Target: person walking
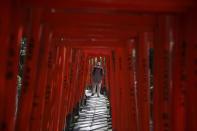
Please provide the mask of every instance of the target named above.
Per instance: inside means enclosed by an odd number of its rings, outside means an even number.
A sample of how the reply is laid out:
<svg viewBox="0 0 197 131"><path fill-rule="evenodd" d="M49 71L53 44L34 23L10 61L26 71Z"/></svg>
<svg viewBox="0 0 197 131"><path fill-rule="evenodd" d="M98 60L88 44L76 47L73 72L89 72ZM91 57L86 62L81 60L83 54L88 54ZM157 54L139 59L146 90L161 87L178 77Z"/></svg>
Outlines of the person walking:
<svg viewBox="0 0 197 131"><path fill-rule="evenodd" d="M97 96L99 97L100 96L100 92L102 83L102 80L104 75L104 71L102 65L101 67L101 62L97 62L97 64L93 67L92 74L92 96L95 94L96 90L97 87Z"/></svg>

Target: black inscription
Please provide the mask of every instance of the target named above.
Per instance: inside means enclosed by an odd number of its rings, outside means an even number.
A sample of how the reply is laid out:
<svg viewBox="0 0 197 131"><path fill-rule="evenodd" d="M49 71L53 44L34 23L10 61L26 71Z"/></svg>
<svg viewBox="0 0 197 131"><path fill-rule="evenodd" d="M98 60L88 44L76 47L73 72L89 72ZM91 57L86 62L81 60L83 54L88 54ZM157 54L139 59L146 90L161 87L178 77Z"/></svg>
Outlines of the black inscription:
<svg viewBox="0 0 197 131"><path fill-rule="evenodd" d="M197 65L197 58L195 59L194 60L194 64Z"/></svg>
<svg viewBox="0 0 197 131"><path fill-rule="evenodd" d="M31 114L30 121L34 121L35 119Z"/></svg>
<svg viewBox="0 0 197 131"><path fill-rule="evenodd" d="M45 101L49 100L51 92L51 90L49 89L51 89L50 85L47 85L45 96Z"/></svg>
<svg viewBox="0 0 197 131"><path fill-rule="evenodd" d="M170 130L169 119L169 114L166 112L165 111L162 115L162 116L163 121L164 131L169 131Z"/></svg>
<svg viewBox="0 0 197 131"><path fill-rule="evenodd" d="M33 107L37 107L38 105L38 103L34 101L33 103Z"/></svg>
<svg viewBox="0 0 197 131"><path fill-rule="evenodd" d="M14 57L16 54L15 50L12 46L10 49L9 47L8 56L10 57Z"/></svg>
<svg viewBox="0 0 197 131"><path fill-rule="evenodd" d="M146 63L148 63L147 59L143 58L142 60L142 64L143 74L144 72L143 76L143 80L142 84L143 90L142 88L143 93L143 97L144 95L143 100L144 102L148 102L149 98L148 100L148 97L146 97L148 94L148 90L147 86L148 82L147 84L148 80L148 72L146 71L148 68L148 64Z"/></svg>
<svg viewBox="0 0 197 131"><path fill-rule="evenodd" d="M64 77L64 85L63 83L64 87L65 89L67 86L67 78L66 80L67 76L65 74Z"/></svg>
<svg viewBox="0 0 197 131"><path fill-rule="evenodd" d="M121 72L122 68L122 60L120 56L119 58L119 69Z"/></svg>
<svg viewBox="0 0 197 131"><path fill-rule="evenodd" d="M7 129L7 124L5 122L1 122L3 123L0 123L0 129L3 131Z"/></svg>
<svg viewBox="0 0 197 131"><path fill-rule="evenodd" d="M13 67L16 65L13 63L13 59L16 55L16 52L14 47L13 46L14 41L15 43L15 38L13 34L11 34L9 40L9 48L7 54L8 52L7 56L8 54L8 59L6 63L7 67L7 72L6 70L5 78L8 80L10 80L14 78L14 74Z"/></svg>
<svg viewBox="0 0 197 131"><path fill-rule="evenodd" d="M8 70L6 73L6 79L9 80L13 78L14 77L14 73L12 71Z"/></svg>
<svg viewBox="0 0 197 131"><path fill-rule="evenodd" d="M51 69L52 67L52 51L49 52L48 63L48 68Z"/></svg>
<svg viewBox="0 0 197 131"><path fill-rule="evenodd" d="M34 39L32 37L27 45L28 50L27 57L28 60L31 60L33 55L34 47Z"/></svg>
<svg viewBox="0 0 197 131"><path fill-rule="evenodd" d="M29 82L28 81L24 81L23 85L25 86L23 87L28 87L29 86ZM24 90L25 92L27 91L25 90ZM28 88L23 88L26 89Z"/></svg>
<svg viewBox="0 0 197 131"><path fill-rule="evenodd" d="M30 84L30 77L31 71L30 67L26 67L24 77L24 83L23 81L24 89L23 87L25 93L26 91L27 93L28 88Z"/></svg>
<svg viewBox="0 0 197 131"><path fill-rule="evenodd" d="M13 62L9 60L8 62L7 60L7 66L8 68L14 66Z"/></svg>
<svg viewBox="0 0 197 131"><path fill-rule="evenodd" d="M170 61L169 58L170 57L168 49L167 51L166 49L163 53L163 56L162 60L163 58L163 63L167 64L165 65L164 66L162 73L163 71L162 84L161 86L163 87L163 100L167 102L169 101L169 86L170 80L169 82L170 77L169 76L169 70L170 72L169 67L170 62L169 64Z"/></svg>
<svg viewBox="0 0 197 131"><path fill-rule="evenodd" d="M116 61L115 56L115 51L112 51L112 57L113 69L115 73L116 63L115 65Z"/></svg>
<svg viewBox="0 0 197 131"><path fill-rule="evenodd" d="M180 75L180 80L182 81L186 81L187 79L187 78L186 74L182 73L181 77Z"/></svg>
<svg viewBox="0 0 197 131"><path fill-rule="evenodd" d="M181 45L180 50L180 54L179 58L180 56L179 62L181 75L180 73L180 82L181 80L180 91L181 95L179 99L180 99L180 103L178 104L182 107L183 106L185 106L185 101L186 89L185 89L187 77L185 67L186 69L186 52L187 46L186 42L183 42Z"/></svg>
<svg viewBox="0 0 197 131"><path fill-rule="evenodd" d="M70 74L69 72L70 76L69 74L70 78L69 76L70 80L70 83L72 83L73 75L73 70L72 65L74 64L71 64L70 69Z"/></svg>

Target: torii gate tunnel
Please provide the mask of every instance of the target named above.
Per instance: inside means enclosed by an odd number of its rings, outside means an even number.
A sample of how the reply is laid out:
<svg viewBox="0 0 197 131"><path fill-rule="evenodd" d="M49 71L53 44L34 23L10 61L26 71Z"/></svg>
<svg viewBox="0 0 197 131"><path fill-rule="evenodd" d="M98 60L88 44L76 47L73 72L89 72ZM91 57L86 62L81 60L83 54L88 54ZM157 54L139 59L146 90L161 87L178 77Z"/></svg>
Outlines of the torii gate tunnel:
<svg viewBox="0 0 197 131"><path fill-rule="evenodd" d="M72 112L74 107L83 99L84 91L91 83L91 69L95 62L95 59L102 62L105 72L104 84L109 95L112 121L112 127L114 131L197 131L197 84L197 2L193 0L1 0L0 5L0 131L62 131L66 126L66 117ZM17 87L18 83L19 71L22 68L22 77L21 88ZM25 58L20 57L21 49L21 43L25 44ZM23 64L21 68L20 64L21 60Z"/></svg>

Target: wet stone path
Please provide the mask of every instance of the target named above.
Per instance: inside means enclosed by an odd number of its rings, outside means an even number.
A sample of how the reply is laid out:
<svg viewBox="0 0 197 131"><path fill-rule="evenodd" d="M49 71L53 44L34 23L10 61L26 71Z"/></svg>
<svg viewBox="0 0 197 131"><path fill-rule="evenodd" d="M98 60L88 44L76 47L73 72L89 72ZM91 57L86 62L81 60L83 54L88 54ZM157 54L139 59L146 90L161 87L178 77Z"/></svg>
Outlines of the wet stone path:
<svg viewBox="0 0 197 131"><path fill-rule="evenodd" d="M97 95L91 96L91 93L88 89L86 92L87 99L86 101L86 105L81 108L83 109L79 112L79 116L75 116L77 117L77 121L74 123L74 127L73 130L76 131L111 131L112 129L111 119L109 105L109 101L107 97L103 95L100 95L100 97L97 97Z"/></svg>

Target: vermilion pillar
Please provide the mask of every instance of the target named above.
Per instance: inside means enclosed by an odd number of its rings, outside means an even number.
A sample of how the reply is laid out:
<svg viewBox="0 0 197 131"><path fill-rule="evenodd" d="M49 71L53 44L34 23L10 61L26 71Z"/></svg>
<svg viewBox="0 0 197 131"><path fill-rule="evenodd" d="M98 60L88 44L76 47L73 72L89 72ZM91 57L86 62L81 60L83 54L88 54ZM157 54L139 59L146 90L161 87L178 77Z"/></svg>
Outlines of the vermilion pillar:
<svg viewBox="0 0 197 131"><path fill-rule="evenodd" d="M138 109L139 127L139 131L149 131L150 129L150 90L149 78L150 76L149 71L150 73L149 62L149 45L148 36L149 38L148 32L144 32L146 33L140 33L139 36L139 40L137 44L136 45L136 56L137 64L136 69L137 91Z"/></svg>
<svg viewBox="0 0 197 131"><path fill-rule="evenodd" d="M103 58L105 59L105 64L104 62L105 68L105 79L106 83L105 81L106 85L105 84L107 92L109 92L109 82L110 76L109 78L110 74L109 70L110 66L110 65L107 61L106 63L107 59L108 56L104 56Z"/></svg>
<svg viewBox="0 0 197 131"><path fill-rule="evenodd" d="M121 86L122 79L121 81L120 76L122 76L121 73L121 65L122 65L120 57L121 55L120 50L119 48L115 50L115 75L114 73L115 77L115 81L114 92L116 93L114 93L116 97L115 96L114 100L116 103L116 114L117 118L116 116L117 123L116 121L117 125L117 130L122 130L122 127L124 122L122 118L121 117L123 113L123 109L124 107L120 104L124 104L120 102L123 102L121 97L122 95L122 90L120 90L124 87Z"/></svg>
<svg viewBox="0 0 197 131"><path fill-rule="evenodd" d="M71 59L72 55L72 50L73 49L69 48L69 52L67 53L69 53L67 58L68 60L68 73L67 71L68 75L67 84L67 90L66 88L67 92L66 94L67 100L66 104L67 106L67 115L70 111L70 104L69 106L70 102L70 90L71 86L70 88L71 82L70 78L71 80L71 65L72 57Z"/></svg>
<svg viewBox="0 0 197 131"><path fill-rule="evenodd" d="M1 71L0 80L0 110L0 123L1 125L0 130L6 130L10 131L14 130L15 124L17 106L16 101L17 103L17 77L18 71L19 57L20 41L22 37L22 28L21 13L19 9L15 7L11 3L7 2L7 6L3 5L3 6L0 11L1 15L0 20L2 23L1 29L2 28L0 36L1 46L2 46L0 50L0 67Z"/></svg>
<svg viewBox="0 0 197 131"><path fill-rule="evenodd" d="M70 52L70 54L68 58L69 67L68 68L68 83L67 92L68 90L67 97L67 112L70 113L71 111L71 94L72 96L71 91L72 91L71 84L73 78L72 65L73 65L72 62L73 50L71 47Z"/></svg>
<svg viewBox="0 0 197 131"><path fill-rule="evenodd" d="M116 112L117 118L116 116L117 124L117 130L130 130L129 126L130 126L128 119L128 110L129 112L128 103L128 99L129 93L128 95L129 86L127 77L127 69L125 65L127 60L126 61L125 55L125 51L123 47L122 48L118 48L114 51L116 51L115 60L115 80L116 84L114 93L112 95L116 94L115 95L116 108Z"/></svg>
<svg viewBox="0 0 197 131"><path fill-rule="evenodd" d="M56 62L56 56L57 48L54 42L53 44L52 42L51 47L49 52L48 63L48 67L47 65L48 70L47 77L47 82L45 96L45 102L44 106L45 105L43 118L42 127L43 130L49 130L51 125L50 122L52 107L52 103L53 99L54 99L52 95L53 91L51 90L53 90L53 86L54 86L53 80L55 77L54 75L56 63L55 60Z"/></svg>
<svg viewBox="0 0 197 131"><path fill-rule="evenodd" d="M118 90L119 98L118 97L119 101L120 102L118 106L118 110L120 110L119 115L120 115L120 119L118 120L120 124L120 126L119 130L130 130L129 125L130 127L130 124L128 120L129 116L129 100L128 102L129 96L129 81L127 73L127 66L129 65L126 65L128 61L129 60L125 58L128 57L124 49L125 48L120 48L122 49L117 50L117 58L118 64L117 62L118 72L120 74L116 75L118 76L117 82L118 80L118 86L119 92Z"/></svg>
<svg viewBox="0 0 197 131"><path fill-rule="evenodd" d="M171 72L171 58L172 40L173 36L172 35L172 24L173 18L172 16L168 16L162 15L157 18L158 25L157 30L154 37L156 41L155 40L154 47L154 102L154 130L157 131L170 131L172 130L171 119L172 121L171 112L172 96L171 92L172 87Z"/></svg>
<svg viewBox="0 0 197 131"><path fill-rule="evenodd" d="M110 98L110 83L111 85L110 80L110 75L111 77L110 71L110 67L111 69L110 64L110 56L105 56L106 70L106 75L107 73L106 77L107 85L107 91Z"/></svg>
<svg viewBox="0 0 197 131"><path fill-rule="evenodd" d="M83 97L82 97L84 93L84 89L86 88L84 81L85 82L84 76L86 68L85 70L86 67L87 69L87 65L88 67L86 60L85 62L86 59L83 51L81 50L80 49L81 54L79 58L79 62L80 66L79 70L79 74L78 79L79 77L79 83L78 88L79 86L79 94L77 98L77 100L79 103L82 98L83 100Z"/></svg>
<svg viewBox="0 0 197 131"><path fill-rule="evenodd" d="M29 125L31 121L32 118L30 116L32 109L32 105L36 83L36 75L38 67L38 60L40 45L41 26L40 24L41 10L37 9L33 10L31 10L31 14L32 16L30 20L32 24L29 24L28 28L27 41L27 53L24 72L24 77L23 81L22 88L21 96L19 102L18 115L17 119L16 130L20 130L27 131L29 130Z"/></svg>
<svg viewBox="0 0 197 131"><path fill-rule="evenodd" d="M117 120L118 122L117 118L118 120L117 111L117 101L116 103L117 96L115 95L117 88L116 90L115 75L115 53L116 52L112 51L111 55L108 59L107 57L107 62L109 62L110 66L110 73L109 78L110 76L109 80L110 78L109 82L110 80L110 99L109 97L110 101L111 110L112 118L112 122L113 130L117 130L118 127L116 126L118 125Z"/></svg>
<svg viewBox="0 0 197 131"><path fill-rule="evenodd" d="M42 130L42 126L44 110L46 93L47 81L48 69L48 65L49 51L51 47L51 40L52 34L49 28L50 27L45 26L43 30L43 34L41 39L42 43L40 47L39 60L38 58L39 67L36 76L36 80L33 104L31 116L31 118L33 118L30 124L30 129L33 130Z"/></svg>
<svg viewBox="0 0 197 131"><path fill-rule="evenodd" d="M73 88L73 95L72 93L73 97L73 103L72 101L73 105L72 107L74 108L75 106L76 108L77 100L78 102L77 98L78 94L79 96L78 92L79 94L79 78L80 80L79 75L80 65L81 67L80 59L79 59L81 55L81 53L79 49L78 50L77 48L76 53L73 69L74 73Z"/></svg>
<svg viewBox="0 0 197 131"><path fill-rule="evenodd" d="M51 101L49 111L50 111L49 114L50 118L48 119L49 121L48 128L50 131L55 130L56 130L57 124L58 110L57 112L58 108L58 102L60 90L59 89L61 83L59 82L60 80L60 72L62 72L61 67L60 59L62 52L63 51L59 49L61 48L58 44L58 42L54 43L56 45L55 47L55 51L54 53L55 59L52 72L51 83L52 87L51 85L51 99L50 97Z"/></svg>
<svg viewBox="0 0 197 131"><path fill-rule="evenodd" d="M127 92L128 97L127 101L128 107L128 115L129 127L131 131L138 131L138 127L137 108L137 98L135 82L135 61L136 63L134 55L133 57L133 52L135 49L135 44L136 44L134 39L130 41L129 41L126 46L125 53L125 67L127 70L127 71L125 75L126 77L127 75L126 79L128 83L128 88Z"/></svg>
<svg viewBox="0 0 197 131"><path fill-rule="evenodd" d="M84 91L86 87L86 78L88 71L88 66L89 66L87 58L84 53L82 50L83 56L82 54L82 58L81 65L82 63L81 72L80 76L82 77L81 80L80 87L81 85L80 94L81 92L80 96L80 99L83 99Z"/></svg>
<svg viewBox="0 0 197 131"><path fill-rule="evenodd" d="M1 70L0 77L0 124L2 125L0 130L5 130L7 127L7 122L6 124L4 116L5 100L5 91L6 85L5 81L6 67L7 56L9 44L8 40L9 38L9 31L11 11L10 8L12 8L8 4L6 8L3 8L3 6L0 6L0 20L1 24L0 26L1 30L0 37L1 44L0 53L0 72Z"/></svg>
<svg viewBox="0 0 197 131"><path fill-rule="evenodd" d="M173 23L174 30L173 31L174 39L173 43L172 60L172 131L185 131L186 129L186 95L187 83L186 85L187 77L186 66L187 64L186 59L187 53L186 51L188 46L184 40L183 31L183 22L179 22L182 21L182 17L176 17L176 22Z"/></svg>
<svg viewBox="0 0 197 131"><path fill-rule="evenodd" d="M58 112L57 114L58 106L58 102L60 90L59 89L60 85L59 80L60 82L60 72L62 72L61 67L60 59L62 52L60 49L61 48L58 44L60 43L57 42L53 44L56 44L55 51L56 49L55 54L55 60L52 74L52 78L51 81L52 79L51 93L50 114L48 129L51 131L54 130L56 130L57 122Z"/></svg>
<svg viewBox="0 0 197 131"><path fill-rule="evenodd" d="M74 98L75 96L74 95L75 91L74 93L75 89L75 85L76 81L75 82L76 78L76 70L77 66L76 61L77 56L76 58L77 51L74 47L72 50L71 64L70 69L71 69L70 72L70 92L69 90L70 94L70 98L69 103L70 111L68 112L72 112L73 111L74 103Z"/></svg>
<svg viewBox="0 0 197 131"><path fill-rule="evenodd" d="M57 90L57 94L55 94L57 99L56 98L55 104L56 102L56 107L54 107L55 112L53 112L57 115L54 116L54 128L52 129L57 130L61 130L63 129L59 129L59 126L61 122L59 121L61 120L60 117L62 113L61 111L62 103L62 97L64 97L63 90L64 85L63 84L64 80L65 66L65 64L66 50L65 46L60 46L59 51L58 63L57 64L59 65L57 65L59 69L57 70L59 71L58 74L58 86L53 90Z"/></svg>
<svg viewBox="0 0 197 131"><path fill-rule="evenodd" d="M66 116L68 113L68 97L69 89L68 91L69 76L69 62L68 64L69 60L70 52L71 49L68 47L66 47L66 52L65 61L65 65L64 80L63 87L62 102L61 113L62 113L60 117L60 122L59 129L64 129L62 128L67 125L65 125L66 123Z"/></svg>
<svg viewBox="0 0 197 131"><path fill-rule="evenodd" d="M186 130L191 131L196 131L197 129L197 124L196 126L197 120L197 106L196 102L197 98L197 41L196 37L197 31L197 24L196 26L197 18L197 14L196 5L191 11L191 13L188 13L186 18L185 16L185 36L186 60L186 83L186 124Z"/></svg>

